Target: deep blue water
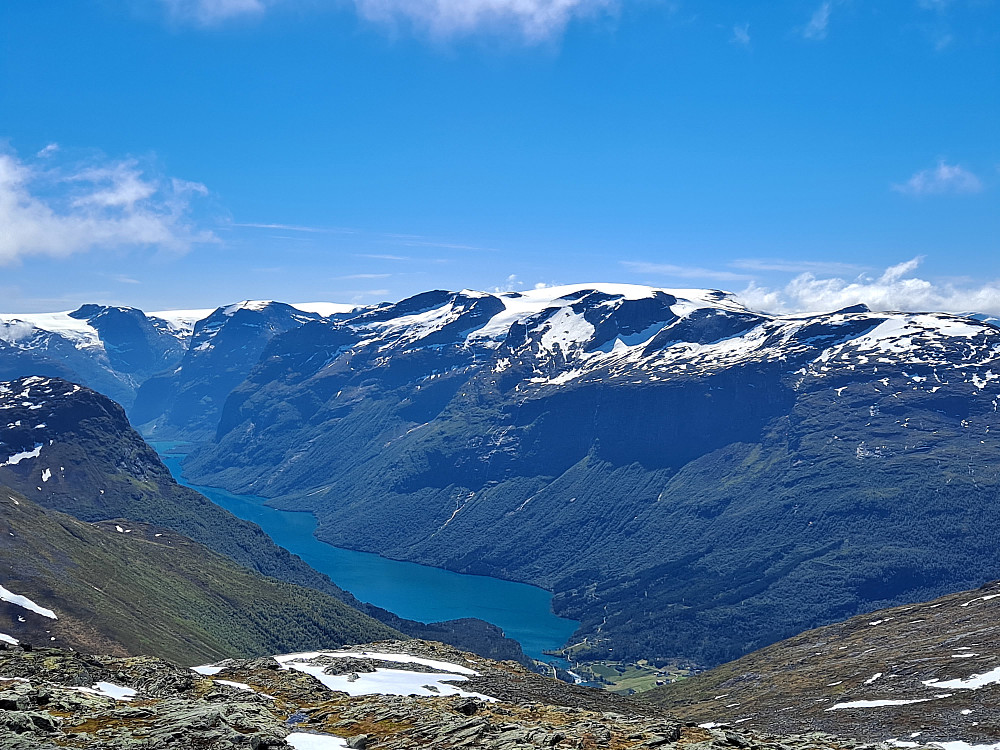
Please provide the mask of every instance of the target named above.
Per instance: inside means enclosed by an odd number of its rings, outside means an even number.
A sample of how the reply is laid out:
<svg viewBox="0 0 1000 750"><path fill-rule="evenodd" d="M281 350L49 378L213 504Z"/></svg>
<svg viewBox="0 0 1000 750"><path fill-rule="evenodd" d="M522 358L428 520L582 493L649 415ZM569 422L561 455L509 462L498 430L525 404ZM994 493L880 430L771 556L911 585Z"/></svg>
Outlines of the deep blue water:
<svg viewBox="0 0 1000 750"><path fill-rule="evenodd" d="M183 479L180 465L184 455L170 452L179 448L176 443L153 444L177 481L199 492L240 518L257 523L281 546L296 554L314 568L326 574L336 583L360 599L389 610L405 618L428 622L467 617L479 618L501 627L507 636L518 640L527 655L546 661L563 662L545 655L541 651L560 648L579 625L576 621L557 617L551 610L551 595L541 588L483 576L465 575L433 567L387 559L375 554L342 549L320 541L313 535L317 522L312 513L283 511L266 506L264 498L233 494L221 489L191 484Z"/></svg>

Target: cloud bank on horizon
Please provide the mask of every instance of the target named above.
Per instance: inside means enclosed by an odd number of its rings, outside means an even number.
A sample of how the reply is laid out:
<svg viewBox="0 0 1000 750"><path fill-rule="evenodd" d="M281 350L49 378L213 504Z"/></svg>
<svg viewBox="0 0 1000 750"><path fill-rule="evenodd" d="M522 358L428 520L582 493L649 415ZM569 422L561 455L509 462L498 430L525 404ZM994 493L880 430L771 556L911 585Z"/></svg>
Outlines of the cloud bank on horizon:
<svg viewBox="0 0 1000 750"><path fill-rule="evenodd" d="M913 275L924 259L919 257L889 267L876 277L863 274L852 280L837 276L822 277L811 271L800 273L781 288L767 288L752 282L736 296L750 308L775 313L819 312L836 310L858 304L864 304L876 311L940 311L958 313L983 313L1000 316L1000 280L985 281L963 280L930 281Z"/></svg>

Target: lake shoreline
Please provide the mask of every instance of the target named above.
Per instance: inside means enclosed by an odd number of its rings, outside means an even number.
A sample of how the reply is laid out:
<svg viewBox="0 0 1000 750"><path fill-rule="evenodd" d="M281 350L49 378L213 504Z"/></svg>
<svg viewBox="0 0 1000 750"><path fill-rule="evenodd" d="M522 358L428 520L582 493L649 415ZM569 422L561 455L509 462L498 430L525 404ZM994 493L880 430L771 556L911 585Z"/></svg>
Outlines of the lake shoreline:
<svg viewBox="0 0 1000 750"><path fill-rule="evenodd" d="M414 562L394 560L375 553L333 546L315 536L316 518L310 511L280 510L267 505L267 498L247 495L236 495L223 489L191 484L184 479L181 464L191 444L174 441L150 441L152 446L178 482L202 494L240 518L257 523L278 543L359 599L388 610L401 617L428 623L472 617L497 625L508 637L518 641L529 657L566 668L569 662L545 652L560 650L579 627L579 622L556 616L551 609L552 592L536 586L483 575L465 574Z"/></svg>

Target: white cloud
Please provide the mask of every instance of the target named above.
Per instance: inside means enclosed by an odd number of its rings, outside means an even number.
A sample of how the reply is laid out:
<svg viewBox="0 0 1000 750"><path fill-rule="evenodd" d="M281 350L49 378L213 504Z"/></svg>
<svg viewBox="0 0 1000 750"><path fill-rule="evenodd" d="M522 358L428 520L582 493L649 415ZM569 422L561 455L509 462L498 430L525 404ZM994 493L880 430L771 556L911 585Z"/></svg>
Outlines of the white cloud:
<svg viewBox="0 0 1000 750"><path fill-rule="evenodd" d="M354 0L360 15L371 21L386 23L409 22L435 36L463 35L475 32L503 30L514 26L528 40L540 40L560 33L573 18L586 16L609 10L615 6L615 0Z"/></svg>
<svg viewBox="0 0 1000 750"><path fill-rule="evenodd" d="M202 184L173 179L164 179L146 175L135 161L130 160L78 167L52 166L51 159L55 152L47 150L35 163L23 161L14 153L0 153L0 263L9 263L31 255L65 256L86 250L137 247L154 247L184 252L194 243L215 240L211 233L197 230L189 221L188 215L193 199L208 192Z"/></svg>
<svg viewBox="0 0 1000 750"><path fill-rule="evenodd" d="M510 274L505 280L503 284L494 287L492 291L499 293L505 293L514 292L524 287L524 282L520 281L519 278L516 274ZM539 288L537 284L534 288Z"/></svg>
<svg viewBox="0 0 1000 750"><path fill-rule="evenodd" d="M901 193L914 196L949 194L972 194L980 192L984 189L982 181L973 173L958 165L949 165L942 159L935 168L919 171L903 184L892 184L892 189Z"/></svg>
<svg viewBox="0 0 1000 750"><path fill-rule="evenodd" d="M628 269L636 273L650 275L661 275L689 279L709 279L719 281L746 281L752 277L746 274L689 266L682 266L669 264L629 261L623 261L621 264Z"/></svg>
<svg viewBox="0 0 1000 750"><path fill-rule="evenodd" d="M737 296L751 308L778 313L830 311L861 303L875 310L972 312L1000 314L1000 281L961 285L953 282L935 282L913 276L923 259L916 258L887 268L879 277L862 276L854 280L839 278L819 278L811 272L800 274L781 289L769 289L752 283Z"/></svg>
<svg viewBox="0 0 1000 750"><path fill-rule="evenodd" d="M746 47L750 46L751 40L749 32L750 23L748 22L742 25L735 25L732 30L732 36L730 41L735 44Z"/></svg>
<svg viewBox="0 0 1000 750"><path fill-rule="evenodd" d="M374 23L394 25L402 23L439 37L486 32L503 32L513 29L530 41L539 41L561 33L572 19L614 10L620 0L354 0L355 8L361 17ZM269 8L287 0L161 0L172 18L204 25L210 25L242 17L259 16Z"/></svg>
<svg viewBox="0 0 1000 750"><path fill-rule="evenodd" d="M815 10L807 25L802 29L802 36L808 39L819 40L825 39L827 35L827 30L832 8L832 0L826 0Z"/></svg>

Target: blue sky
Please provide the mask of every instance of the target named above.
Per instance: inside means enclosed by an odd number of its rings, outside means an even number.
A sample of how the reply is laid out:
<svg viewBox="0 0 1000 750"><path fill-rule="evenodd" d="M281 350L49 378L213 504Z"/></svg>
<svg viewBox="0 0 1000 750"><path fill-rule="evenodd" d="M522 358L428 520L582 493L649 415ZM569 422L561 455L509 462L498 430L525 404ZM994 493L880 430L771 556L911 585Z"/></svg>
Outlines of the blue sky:
<svg viewBox="0 0 1000 750"><path fill-rule="evenodd" d="M71 309L84 302L129 304L148 309L210 307L244 298L370 303L433 288L507 289L598 280L732 289L754 307L773 310L827 309L862 300L881 308L1000 311L1000 0L777 0L767 3L622 0L81 0L71 3L7 0L0 6L0 312Z"/></svg>

